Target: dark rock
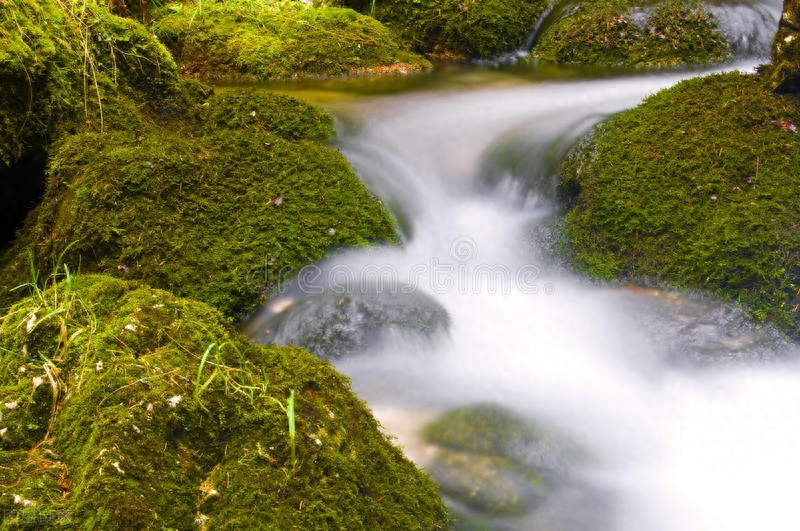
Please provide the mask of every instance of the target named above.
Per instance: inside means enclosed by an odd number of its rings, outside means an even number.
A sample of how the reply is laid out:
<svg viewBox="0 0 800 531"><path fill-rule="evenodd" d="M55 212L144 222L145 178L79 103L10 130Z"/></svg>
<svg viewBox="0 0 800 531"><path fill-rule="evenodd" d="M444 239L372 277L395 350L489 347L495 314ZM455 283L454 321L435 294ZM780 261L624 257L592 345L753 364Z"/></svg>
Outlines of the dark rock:
<svg viewBox="0 0 800 531"><path fill-rule="evenodd" d="M263 310L246 325L245 332L261 343L293 344L301 346L323 359L336 359L363 351L376 344L383 338L392 333L413 333L426 338L449 327L448 313L432 297L420 292L401 289L381 290L371 288L360 292L343 292L329 289L318 295L288 295L277 300Z"/></svg>

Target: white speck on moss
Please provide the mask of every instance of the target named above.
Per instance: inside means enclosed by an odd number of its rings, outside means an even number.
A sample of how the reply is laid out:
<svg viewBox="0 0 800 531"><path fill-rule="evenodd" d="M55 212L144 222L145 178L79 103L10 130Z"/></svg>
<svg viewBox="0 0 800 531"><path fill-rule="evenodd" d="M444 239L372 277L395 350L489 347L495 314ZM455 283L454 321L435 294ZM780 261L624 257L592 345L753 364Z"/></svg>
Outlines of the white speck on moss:
<svg viewBox="0 0 800 531"><path fill-rule="evenodd" d="M169 406L174 408L181 402L182 398L182 396L178 395L172 397L167 401Z"/></svg>
<svg viewBox="0 0 800 531"><path fill-rule="evenodd" d="M96 372L101 372L103 369L103 364L102 360L98 360L96 363L95 370L96 368Z"/></svg>
<svg viewBox="0 0 800 531"><path fill-rule="evenodd" d="M136 324L132 323L128 323L130 324L125 325L124 330L126 330L132 332L136 332L138 328L137 328Z"/></svg>
<svg viewBox="0 0 800 531"><path fill-rule="evenodd" d="M4 404L7 409L12 410L16 409L18 407L18 403L15 401L11 401L13 402L8 402Z"/></svg>
<svg viewBox="0 0 800 531"><path fill-rule="evenodd" d="M4 428L0 429L0 436L5 437L5 436L8 431L8 429L7 428Z"/></svg>
<svg viewBox="0 0 800 531"><path fill-rule="evenodd" d="M123 475L125 474L124 470L122 470L118 461L117 463L116 461L111 463L111 466L115 468L117 472Z"/></svg>
<svg viewBox="0 0 800 531"><path fill-rule="evenodd" d="M42 385L44 381L43 378L39 377L33 377L32 380L33 389L35 389Z"/></svg>
<svg viewBox="0 0 800 531"><path fill-rule="evenodd" d="M29 314L29 318L26 324L26 333L30 333L33 328L35 327L36 323L36 315L34 311Z"/></svg>

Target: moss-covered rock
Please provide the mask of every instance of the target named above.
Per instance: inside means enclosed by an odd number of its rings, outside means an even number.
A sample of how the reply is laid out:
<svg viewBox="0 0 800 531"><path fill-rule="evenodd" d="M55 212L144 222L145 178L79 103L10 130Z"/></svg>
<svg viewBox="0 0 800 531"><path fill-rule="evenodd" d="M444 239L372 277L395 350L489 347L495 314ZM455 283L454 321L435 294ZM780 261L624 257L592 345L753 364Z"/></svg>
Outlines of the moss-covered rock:
<svg viewBox="0 0 800 531"><path fill-rule="evenodd" d="M520 47L535 27L537 21L549 3L542 0L447 0L443 1L429 0L378 0L375 4L374 16L389 27L401 41L413 47L417 52L431 54L435 57L489 57L512 51ZM340 3L368 13L372 4L364 0L344 0Z"/></svg>
<svg viewBox="0 0 800 531"><path fill-rule="evenodd" d="M264 0L250 2L204 1L201 6L172 3L160 11L159 19L152 27L160 39L167 44L186 73L204 78L238 77L264 79L368 73L372 72L421 70L430 66L424 58L402 50L388 30L375 20L348 9L310 7L299 1L271 2Z"/></svg>
<svg viewBox="0 0 800 531"><path fill-rule="evenodd" d="M800 124L800 102L794 97L774 95L754 76L733 73L688 80L648 98L639 107L621 114L601 125L590 139L576 147L562 168L563 191L574 207L566 216L566 229L579 267L600 278L626 277L652 282L666 281L679 286L711 291L746 304L757 319L770 319L796 337L800 335L800 232L798 226L800 207L795 195L800 180L800 141L795 124Z"/></svg>
<svg viewBox="0 0 800 531"><path fill-rule="evenodd" d="M332 248L394 239L393 224L380 202L369 194L340 154L320 142L334 133L330 115L288 96L230 93L208 98L196 120L155 123L133 113L128 126L105 133L85 131L59 141L50 162L48 188L44 198L4 261L0 281L4 298L28 275L31 248L35 267L47 270L52 259L68 251L64 259L80 264L83 272L106 272L120 277L144 280L151 285L212 304L229 316L238 316L250 310L260 297L304 264L320 259Z"/></svg>
<svg viewBox="0 0 800 531"><path fill-rule="evenodd" d="M732 58L731 46L718 30L712 15L699 4L690 0L668 0L653 7L642 8L625 1L611 0L595 0L578 4L543 32L532 52L534 57L560 63L647 67L658 66L674 66L682 64L702 64L726 61Z"/></svg>
<svg viewBox="0 0 800 531"><path fill-rule="evenodd" d="M101 276L70 276L56 285L51 279L14 307L0 320L0 442L0 500L9 526L47 517L64 527L86 529L168 528L245 529L432 529L446 524L446 514L438 498L436 486L380 434L376 421L350 390L347 381L324 362L297 348L256 346L229 327L224 316L207 306L132 282Z"/></svg>
<svg viewBox="0 0 800 531"><path fill-rule="evenodd" d="M766 69L771 87L780 93L800 93L800 0L784 0L784 6L778 30L773 41L773 54L771 64Z"/></svg>
<svg viewBox="0 0 800 531"><path fill-rule="evenodd" d="M454 502L454 510L462 506L478 512L475 516L486 517L520 515L532 510L551 493L558 482L566 479L570 463L577 455L575 449L547 430L535 425L506 408L491 404L478 404L449 411L425 426L423 433L427 442L440 448L430 468L445 495Z"/></svg>
<svg viewBox="0 0 800 531"><path fill-rule="evenodd" d="M0 245L5 244L44 190L44 172L50 143L62 133L82 129L102 130L122 117L108 111L122 98L135 110L160 115L172 115L185 111L186 100L177 67L166 48L143 26L131 20L115 16L94 2L9 0L0 4L0 79L4 88L0 97L0 178L4 191L0 196Z"/></svg>
<svg viewBox="0 0 800 531"><path fill-rule="evenodd" d="M4 89L0 93L0 182L4 190L0 197L0 246L8 242L29 209L42 193L44 186L45 147L48 143L53 116L63 113L70 114L77 108L79 94L72 87L77 84L80 71L76 57L60 44L69 37L65 15L55 2L12 1L0 3L0 83Z"/></svg>

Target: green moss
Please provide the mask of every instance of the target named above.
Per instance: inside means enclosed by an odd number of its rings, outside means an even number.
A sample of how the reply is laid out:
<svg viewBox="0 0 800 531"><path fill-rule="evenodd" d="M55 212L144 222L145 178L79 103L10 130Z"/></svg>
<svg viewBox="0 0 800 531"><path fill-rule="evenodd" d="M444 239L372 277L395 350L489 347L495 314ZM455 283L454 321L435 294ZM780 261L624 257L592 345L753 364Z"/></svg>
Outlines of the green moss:
<svg viewBox="0 0 800 531"><path fill-rule="evenodd" d="M129 281L88 275L49 285L14 306L0 322L0 382L4 389L41 374L47 376L41 386L58 391L56 408L29 412L51 431L45 440L11 438L18 426L2 417L4 449L0 452L0 505L22 509L13 496L19 496L43 514L56 514L64 527L84 529L159 528L191 529L199 522L209 529L241 527L252 529L326 528L367 529L431 529L447 523L435 484L411 464L381 433L365 406L350 392L348 382L326 363L295 347L256 346L229 327L225 318L210 307ZM296 394L296 456L293 462L284 402L292 389ZM31 390L21 388L3 399L16 398L19 409L29 409L24 398ZM65 334L53 334L50 323Z"/></svg>
<svg viewBox="0 0 800 531"><path fill-rule="evenodd" d="M152 26L158 37L169 46L186 73L206 78L241 77L264 79L285 78L301 76L329 76L397 68L417 70L430 66L425 59L401 50L386 28L373 19L347 9L306 7L300 2L273 3L258 0L251 2L203 2L202 11L196 6L173 3L161 11L161 18Z"/></svg>
<svg viewBox="0 0 800 531"><path fill-rule="evenodd" d="M28 248L34 249L36 267L48 270L51 257L58 256L72 243L67 259L80 264L83 272L100 272L147 281L150 285L210 303L232 317L248 312L261 296L302 266L320 259L333 248L395 240L392 223L381 203L369 194L340 154L319 142L333 133L331 117L309 105L283 95L229 94L208 99L195 123L176 122L166 126L142 120L134 128L106 133L83 132L60 141L49 166L49 186L43 201L9 253L0 283L4 293L24 281L28 270Z"/></svg>
<svg viewBox="0 0 800 531"><path fill-rule="evenodd" d="M424 427L424 434L428 442L453 449L492 455L503 455L509 445L531 443L537 436L533 427L508 410L489 404L480 404L449 411Z"/></svg>
<svg viewBox="0 0 800 531"><path fill-rule="evenodd" d="M533 55L542 59L562 63L647 67L656 66L675 66L681 64L702 64L726 61L732 58L731 46L720 33L712 16L699 4L692 1L670 0L650 9L643 9L622 1L597 0L580 4L545 31L534 48Z"/></svg>
<svg viewBox="0 0 800 531"><path fill-rule="evenodd" d="M142 112L162 117L185 113L188 105L185 88L178 78L178 69L168 52L142 25L110 14L105 8L92 2L72 2L11 0L0 5L0 79L4 88L0 97L0 179L5 189L0 197L0 245L5 244L44 190L44 170L50 146L54 139L77 130L102 130L128 123Z"/></svg>
<svg viewBox="0 0 800 531"><path fill-rule="evenodd" d="M521 46L532 31L547 5L546 1L478 0L447 0L443 2L431 0L378 0L375 4L374 16L389 27L402 41L421 53L431 53L435 56L488 57L512 51ZM343 0L342 4L364 12L369 12L371 4L362 0Z"/></svg>
<svg viewBox="0 0 800 531"><path fill-rule="evenodd" d="M158 105L181 93L177 67L164 46L143 26L131 20L112 15L108 10L92 2L10 0L0 5L0 78L6 88L3 92L0 110L0 119L3 125L0 161L7 165L18 159L29 147L41 148L47 144L54 131L73 128L84 122L100 124L103 98L112 96L118 89L138 102Z"/></svg>
<svg viewBox="0 0 800 531"><path fill-rule="evenodd" d="M22 0L11 0L0 4L0 76L4 88L0 98L0 163L7 166L22 157L23 153L46 143L53 115L71 111L77 104L77 93L73 86L78 80L80 70L77 58L64 43L70 36L67 16L54 1L37 2Z"/></svg>
<svg viewBox="0 0 800 531"><path fill-rule="evenodd" d="M602 124L590 140L578 146L567 159L562 171L563 184L575 206L567 215L567 229L579 267L599 277L619 276L654 281L664 280L679 286L708 290L745 303L757 319L770 319L796 337L800 332L798 313L800 282L800 236L797 223L800 213L795 194L800 164L800 140L789 124L800 124L800 106L796 98L777 96L765 90L756 77L732 73L686 81L647 99L643 104Z"/></svg>

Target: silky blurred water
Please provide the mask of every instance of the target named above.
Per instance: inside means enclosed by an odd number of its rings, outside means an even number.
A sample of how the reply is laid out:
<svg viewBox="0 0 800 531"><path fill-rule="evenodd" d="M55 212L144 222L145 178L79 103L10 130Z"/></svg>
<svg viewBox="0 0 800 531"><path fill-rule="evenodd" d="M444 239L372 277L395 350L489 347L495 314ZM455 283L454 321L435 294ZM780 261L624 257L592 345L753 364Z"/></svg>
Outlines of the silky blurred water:
<svg viewBox="0 0 800 531"><path fill-rule="evenodd" d="M391 299L400 291L429 294L451 317L448 330L424 338L408 330L390 329L361 353L336 362L337 368L352 378L353 386L412 458L426 466L428 457L417 433L424 422L449 408L481 402L496 403L554 427L582 446L592 457L574 472L590 494L571 498L568 492L526 517L502 522L503 529L651 531L794 530L800 528L800 507L795 500L795 481L800 475L800 370L796 348L776 331L747 322L742 311L702 295L592 284L550 261L537 234L553 220L554 165L567 147L594 123L698 72L592 77L570 71L562 76L485 68L467 68L422 79L396 82L404 88L348 92L342 85L298 87L326 105L339 118L339 148L373 192L392 208L405 234L402 246L340 252L313 267L313 275L299 276L285 296L278 294L247 331L258 339L269 319L303 303L303 297L323 289L356 292L366 285ZM732 27L744 8L734 7L725 19ZM751 70L757 59L738 67Z"/></svg>

